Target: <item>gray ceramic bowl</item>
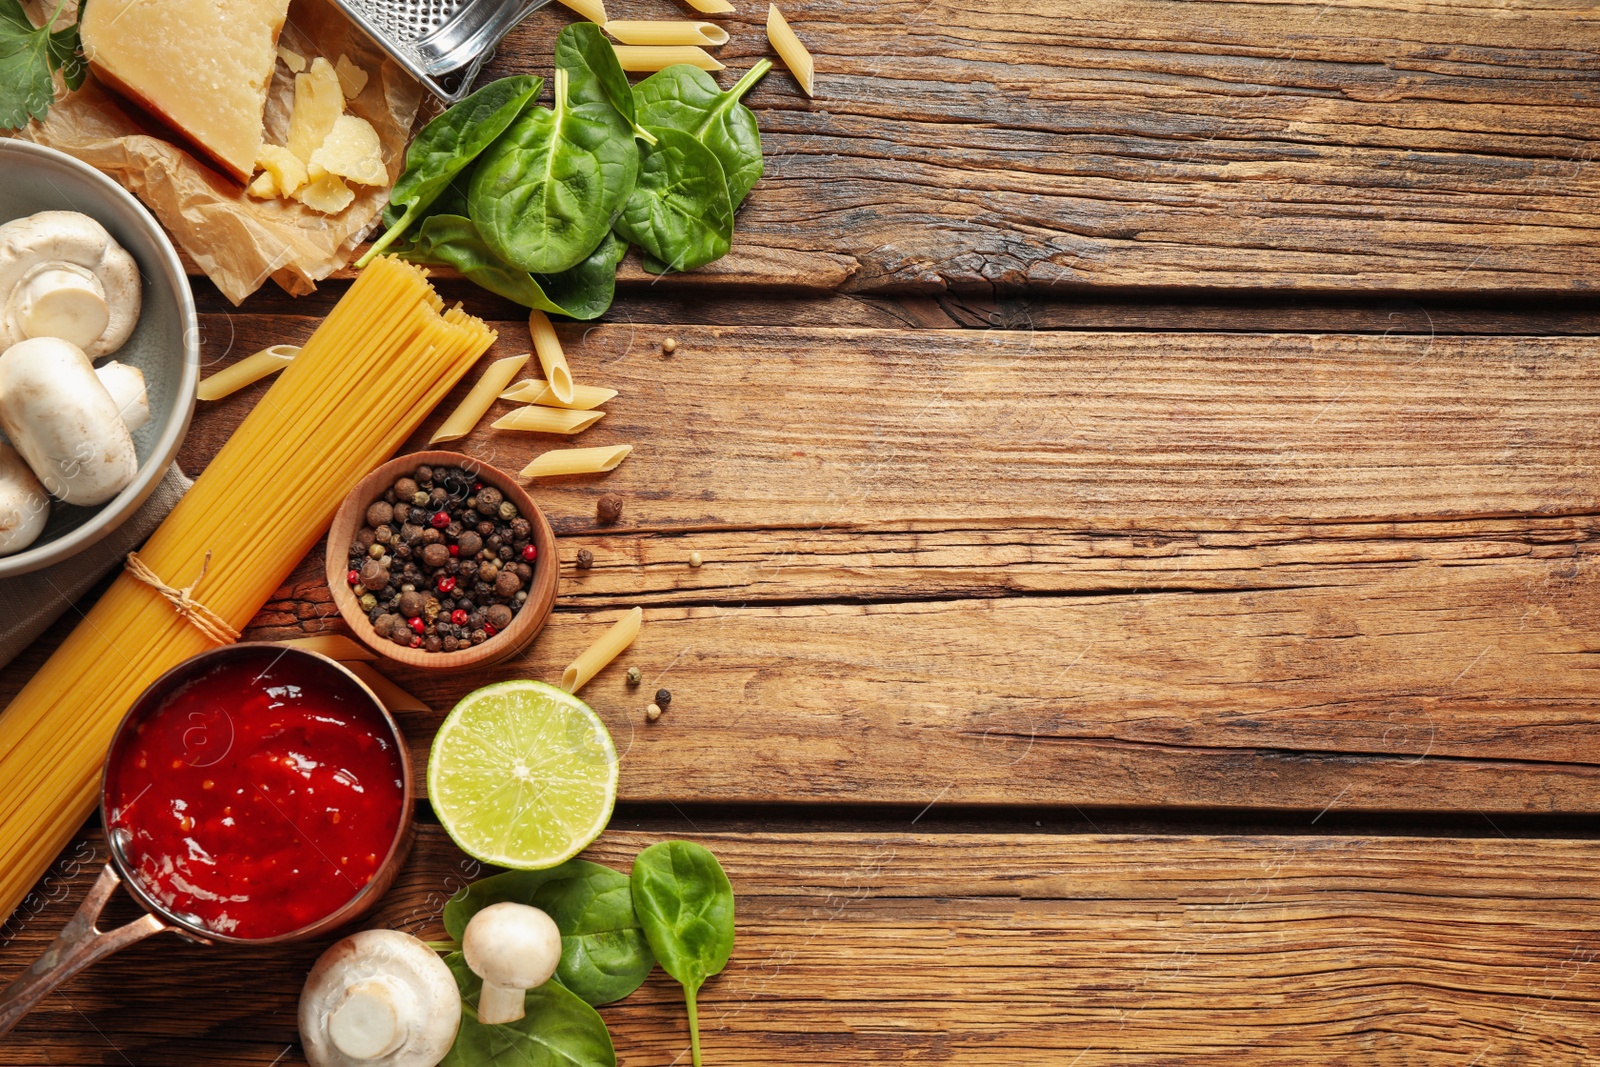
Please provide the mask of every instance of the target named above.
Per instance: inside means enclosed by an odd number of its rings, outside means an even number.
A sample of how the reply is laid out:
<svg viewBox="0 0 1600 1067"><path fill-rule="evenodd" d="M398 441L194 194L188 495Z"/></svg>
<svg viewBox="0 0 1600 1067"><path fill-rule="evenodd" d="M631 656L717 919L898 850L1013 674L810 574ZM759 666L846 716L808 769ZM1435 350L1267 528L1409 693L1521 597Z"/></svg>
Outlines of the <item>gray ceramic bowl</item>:
<svg viewBox="0 0 1600 1067"><path fill-rule="evenodd" d="M199 373L199 328L191 290L177 253L156 220L132 195L106 176L58 151L13 139L0 138L0 223L45 210L75 210L97 219L136 260L142 275L142 314L129 341L110 358L139 368L144 373L151 413L150 421L133 435L140 467L134 481L112 500L97 507L68 506L53 501L51 517L39 538L25 550L0 558L0 579L31 572L66 559L96 543L135 513L156 487L175 456L190 423Z"/></svg>

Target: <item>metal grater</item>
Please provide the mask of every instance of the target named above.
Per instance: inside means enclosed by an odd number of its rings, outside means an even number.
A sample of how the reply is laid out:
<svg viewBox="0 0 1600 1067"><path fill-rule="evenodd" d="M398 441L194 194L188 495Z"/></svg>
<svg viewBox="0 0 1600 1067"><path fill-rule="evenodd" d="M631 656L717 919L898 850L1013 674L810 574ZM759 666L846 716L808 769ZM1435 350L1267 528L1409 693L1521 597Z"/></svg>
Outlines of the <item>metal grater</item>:
<svg viewBox="0 0 1600 1067"><path fill-rule="evenodd" d="M449 104L468 94L476 75L505 34L549 0L333 0L349 18L430 91Z"/></svg>

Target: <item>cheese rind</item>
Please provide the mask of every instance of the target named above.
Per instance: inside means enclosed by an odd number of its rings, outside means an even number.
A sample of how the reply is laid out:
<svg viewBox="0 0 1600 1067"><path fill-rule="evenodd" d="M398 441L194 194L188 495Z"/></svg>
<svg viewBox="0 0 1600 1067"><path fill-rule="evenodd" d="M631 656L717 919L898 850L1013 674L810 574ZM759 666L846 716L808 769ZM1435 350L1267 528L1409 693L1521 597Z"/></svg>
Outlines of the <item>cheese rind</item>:
<svg viewBox="0 0 1600 1067"><path fill-rule="evenodd" d="M276 42L286 17L288 0L96 0L86 5L79 26L84 53L97 77L166 123L238 181L249 181L262 140L264 103L277 57Z"/></svg>

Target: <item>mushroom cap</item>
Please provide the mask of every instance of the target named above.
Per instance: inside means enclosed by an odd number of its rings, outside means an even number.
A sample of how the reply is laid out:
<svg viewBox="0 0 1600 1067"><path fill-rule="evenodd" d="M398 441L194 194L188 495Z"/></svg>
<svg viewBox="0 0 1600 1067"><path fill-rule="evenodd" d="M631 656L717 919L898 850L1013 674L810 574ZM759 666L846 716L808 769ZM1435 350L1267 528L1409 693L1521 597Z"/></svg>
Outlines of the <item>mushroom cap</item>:
<svg viewBox="0 0 1600 1067"><path fill-rule="evenodd" d="M364 930L336 942L319 958L308 975L299 1004L299 1030L309 1067L434 1067L449 1051L460 1023L461 999L454 977L440 957L417 938L394 930Z"/></svg>
<svg viewBox="0 0 1600 1067"><path fill-rule="evenodd" d="M52 337L35 337L12 346L0 356L0 426L49 492L68 504L95 505L109 501L135 478L139 464L134 444L118 406L83 351L72 343Z"/></svg>
<svg viewBox="0 0 1600 1067"><path fill-rule="evenodd" d="M29 546L41 533L46 523L50 509L49 496L25 461L10 445L0 440L0 555L12 554Z"/></svg>
<svg viewBox="0 0 1600 1067"><path fill-rule="evenodd" d="M140 274L136 262L98 221L77 211L44 211L0 225L0 352L33 336L56 336L79 345L91 360L116 351L127 341L137 323L141 306Z"/></svg>
<svg viewBox="0 0 1600 1067"><path fill-rule="evenodd" d="M462 950L468 967L487 983L520 989L531 989L547 983L559 965L562 952L561 931L550 917L538 908L514 902L501 902L482 909L473 916L462 936Z"/></svg>

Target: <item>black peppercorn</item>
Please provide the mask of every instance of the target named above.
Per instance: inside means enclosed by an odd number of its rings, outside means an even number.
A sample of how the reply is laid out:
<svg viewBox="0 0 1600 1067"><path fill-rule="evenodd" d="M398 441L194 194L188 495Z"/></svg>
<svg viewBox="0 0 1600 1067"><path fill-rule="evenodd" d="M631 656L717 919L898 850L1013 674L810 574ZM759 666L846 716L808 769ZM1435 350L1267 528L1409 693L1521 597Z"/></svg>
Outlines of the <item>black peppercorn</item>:
<svg viewBox="0 0 1600 1067"><path fill-rule="evenodd" d="M577 554L576 565L579 570L587 570L591 568L593 563L593 552L586 548L579 550Z"/></svg>
<svg viewBox="0 0 1600 1067"><path fill-rule="evenodd" d="M424 528L418 524L408 522L401 527L401 540L409 544L415 545L422 540L424 533Z"/></svg>
<svg viewBox="0 0 1600 1067"><path fill-rule="evenodd" d="M456 636L448 636L443 639L442 648L444 652L455 652L459 646Z"/></svg>
<svg viewBox="0 0 1600 1067"><path fill-rule="evenodd" d="M471 634L471 640L474 645L483 643L487 638L485 631L481 629L474 629Z"/></svg>
<svg viewBox="0 0 1600 1067"><path fill-rule="evenodd" d="M511 546L503 544L498 548L497 554L500 561L511 561L514 556L514 552Z"/></svg>
<svg viewBox="0 0 1600 1067"><path fill-rule="evenodd" d="M431 485L433 478L433 472L431 467L423 465L415 469L414 475L417 482L421 485Z"/></svg>
<svg viewBox="0 0 1600 1067"><path fill-rule="evenodd" d="M493 523L487 520L483 520L476 524L476 531L482 538L491 538L495 531L495 527Z"/></svg>
<svg viewBox="0 0 1600 1067"><path fill-rule="evenodd" d="M443 487L435 486L429 493L429 504L435 507L443 506L449 497L448 492Z"/></svg>
<svg viewBox="0 0 1600 1067"><path fill-rule="evenodd" d="M439 636L435 635L430 635L425 638L423 647L429 652L438 652L442 650L443 642Z"/></svg>
<svg viewBox="0 0 1600 1067"><path fill-rule="evenodd" d="M655 702L664 708L671 703L672 695L669 690L663 688L656 691L655 698Z"/></svg>
<svg viewBox="0 0 1600 1067"><path fill-rule="evenodd" d="M526 541L530 538L532 530L531 524L525 518L516 518L510 524L513 537L519 542Z"/></svg>

